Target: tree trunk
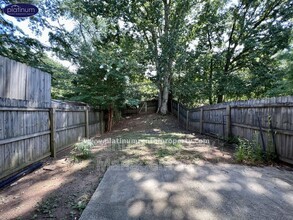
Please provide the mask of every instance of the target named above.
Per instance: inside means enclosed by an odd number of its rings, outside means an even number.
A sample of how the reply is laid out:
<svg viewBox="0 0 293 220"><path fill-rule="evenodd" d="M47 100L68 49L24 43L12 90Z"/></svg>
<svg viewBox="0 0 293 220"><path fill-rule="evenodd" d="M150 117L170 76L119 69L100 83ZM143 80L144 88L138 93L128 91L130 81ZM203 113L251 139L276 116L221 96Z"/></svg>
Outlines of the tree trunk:
<svg viewBox="0 0 293 220"><path fill-rule="evenodd" d="M159 113L162 105L162 92L163 91L159 90L158 97L158 105L157 112L155 113Z"/></svg>
<svg viewBox="0 0 293 220"><path fill-rule="evenodd" d="M217 103L222 103L223 101L223 95L219 94L217 96Z"/></svg>
<svg viewBox="0 0 293 220"><path fill-rule="evenodd" d="M170 35L169 31L170 27L169 21L171 0L165 0L163 1L164 5L164 43L162 46L162 54L164 58L162 61L164 63L162 63L164 67L163 71L162 94L162 102L161 104L160 113L164 115L167 114L168 108L168 99L169 93L170 81L172 74L172 58L173 54L170 53L169 49L171 45L170 44Z"/></svg>
<svg viewBox="0 0 293 220"><path fill-rule="evenodd" d="M109 105L108 112L108 119L107 126L107 130L109 133L112 129L113 121L113 109L112 105L113 104Z"/></svg>
<svg viewBox="0 0 293 220"><path fill-rule="evenodd" d="M167 102L168 104L169 88L169 81L170 80L166 79L165 78L163 88L162 101L160 111L160 113L164 115L167 114L168 109Z"/></svg>
<svg viewBox="0 0 293 220"><path fill-rule="evenodd" d="M213 104L213 58L211 58L210 63L210 69L208 79L208 84L209 90L208 94L209 102L210 105Z"/></svg>
<svg viewBox="0 0 293 220"><path fill-rule="evenodd" d="M209 103L210 105L213 104L213 56L211 56L210 63L210 65L208 81L209 92L208 93ZM209 29L207 33L208 37L209 47L209 52L212 53L213 46L212 43Z"/></svg>
<svg viewBox="0 0 293 220"><path fill-rule="evenodd" d="M172 105L173 95L171 89L170 90L169 88L169 93L168 100L169 98L168 105L168 111L171 112L172 112ZM170 82L170 88L172 87L171 84L173 82Z"/></svg>

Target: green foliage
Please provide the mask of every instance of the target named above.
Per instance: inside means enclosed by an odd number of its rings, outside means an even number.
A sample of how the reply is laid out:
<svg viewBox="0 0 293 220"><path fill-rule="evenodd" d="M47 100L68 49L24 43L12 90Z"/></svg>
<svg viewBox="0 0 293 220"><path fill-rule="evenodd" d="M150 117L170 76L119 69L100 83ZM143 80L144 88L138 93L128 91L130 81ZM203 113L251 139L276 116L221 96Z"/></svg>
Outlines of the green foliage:
<svg viewBox="0 0 293 220"><path fill-rule="evenodd" d="M0 10L0 37L1 35L0 42L0 55L34 66L41 61L41 59L44 55L45 46L41 44L38 40L30 38L22 31L22 29L15 25L4 17L2 10Z"/></svg>
<svg viewBox="0 0 293 220"><path fill-rule="evenodd" d="M71 16L78 24L72 32L65 35L65 37L60 37L62 32L50 35L50 42L60 51L59 55L63 57L72 59L79 67L76 76L71 81L63 80L64 84L69 84L73 85L73 90L70 99L73 100L86 102L93 106L105 109L115 109L120 108L125 104L137 102L144 97L144 91L140 92L143 87L134 88L131 84L139 83L143 83L146 78L144 76L145 67L139 63L144 55L138 50L139 46L139 42L128 36L125 29L120 29L117 25L117 21L105 16L92 16L87 13L93 7L88 7L87 3L74 1L65 1L64 6ZM69 76L62 73L63 78Z"/></svg>
<svg viewBox="0 0 293 220"><path fill-rule="evenodd" d="M170 153L170 150L166 148L159 148L157 151L157 156L160 158L165 157L171 155L173 155L171 151Z"/></svg>
<svg viewBox="0 0 293 220"><path fill-rule="evenodd" d="M181 59L184 64L180 63L175 67L177 71L172 89L175 96L189 106L195 105L197 103L212 103L240 99L244 99L262 97L266 95L283 76L276 54L288 46L292 28L292 11L288 8L292 7L292 1L235 1L237 2L215 0L217 1L204 1L195 5L193 9L200 9L193 14L194 23L190 22L192 30L190 36L187 36L190 42L187 50L180 53ZM290 88L289 83L285 85L282 82L282 87Z"/></svg>
<svg viewBox="0 0 293 220"><path fill-rule="evenodd" d="M82 196L78 199L78 201L72 204L72 208L78 211L79 212L81 212L86 208L88 201L89 203L90 197L86 194Z"/></svg>
<svg viewBox="0 0 293 220"><path fill-rule="evenodd" d="M268 151L264 152L260 145L255 140L251 141L245 140L247 139L242 139L238 138L235 156L237 161L240 162L251 163L256 164L270 162L274 161L276 158L276 156L274 152Z"/></svg>
<svg viewBox="0 0 293 220"><path fill-rule="evenodd" d="M237 144L238 146L239 142L239 138L235 136L229 136L227 140L226 138L227 143L230 144Z"/></svg>
<svg viewBox="0 0 293 220"><path fill-rule="evenodd" d="M38 202L36 208L36 212L42 215L46 215L49 218L54 218L54 213L56 208L57 208L60 201L59 200L57 197L49 197L48 199L41 201L43 202ZM33 219L38 217L38 214L37 214L35 215L34 215Z"/></svg>
<svg viewBox="0 0 293 220"><path fill-rule="evenodd" d="M73 206L73 208L80 212L84 210L86 207L87 203L80 201L78 203Z"/></svg>
<svg viewBox="0 0 293 220"><path fill-rule="evenodd" d="M28 18L13 18L6 16L2 10L0 12L0 55L25 63L31 66L39 68L43 66L43 59L46 59L46 54L45 52L51 49L49 45L45 45L40 42L35 38L40 36L42 31L46 27L50 31L55 31L53 26L48 21L48 17L55 21L56 17L56 10L60 4L58 4L58 0L27 0L22 3L30 3L36 5L39 9L39 13L35 15ZM31 37L24 31L25 23L20 23L12 22L12 20L17 20L17 22L22 22L29 21L29 25L25 28L29 28L37 37ZM0 0L1 5L1 9L10 4L18 3L21 1L15 0Z"/></svg>
<svg viewBox="0 0 293 220"><path fill-rule="evenodd" d="M83 101L97 107L118 109L126 105L135 106L141 100L151 99L160 94L159 99L165 104L169 92L187 106L194 106L238 99L256 98L265 96L292 95L293 76L292 71L292 46L288 47L292 34L293 4L291 0L249 1L244 0L234 1L209 0L205 1L186 0L170 1L161 0L113 1L43 0L33 1L40 9L37 15L29 18L30 28L37 36L47 27L50 46L43 45L35 39L29 37L17 26L1 13L0 18L0 54L26 63L53 74L53 98ZM78 66L77 74L70 74L67 69L49 60L45 53L47 51L54 52L58 57L68 60ZM76 26L68 32L66 25L56 25L61 19L67 19ZM11 2L5 0L6 5ZM18 21L24 21L21 17Z"/></svg>
<svg viewBox="0 0 293 220"><path fill-rule="evenodd" d="M151 80L146 77L142 76L138 77L133 77L130 84L128 85L126 89L125 94L128 98L125 103L126 104L130 106L135 106L139 105L141 101L144 101L151 100L157 97L158 91L157 86Z"/></svg>
<svg viewBox="0 0 293 220"><path fill-rule="evenodd" d="M168 96L173 70L172 64L176 59L176 55L178 50L182 49L182 45L185 45L183 32L188 29L184 28L185 20L190 9L191 1L160 1L158 0L150 2L144 1L119 1L121 2L110 1L82 2L74 0L64 1L64 6L71 18L75 19L78 24L76 28L72 33L64 34L61 30L49 36L54 49L58 53L62 56L70 58L76 61L80 67L77 75L84 75L78 78L77 93L75 99L85 101L91 104L103 106L105 108L109 106L114 106L118 107L123 103L131 102L135 99L144 99L155 96L159 92ZM146 86L142 86L138 89L130 88L131 84L137 83L136 76L143 75L146 77L146 70L154 69L155 75L147 76L152 79L153 83ZM166 107L167 99L162 104ZM144 79L138 83L143 84ZM135 95L132 91L136 91ZM135 97L131 96L133 93Z"/></svg>
<svg viewBox="0 0 293 220"><path fill-rule="evenodd" d="M176 142L177 143L168 143L168 142L165 144L166 145L157 149L156 154L158 158L163 158L168 156L172 156L179 152L182 147L180 143Z"/></svg>
<svg viewBox="0 0 293 220"><path fill-rule="evenodd" d="M275 81L272 87L266 93L266 95L271 97L278 96L282 96L293 95L293 46L293 42L292 42L289 48L286 49L281 52L277 55L279 69L277 73L278 73L279 78L275 80Z"/></svg>
<svg viewBox="0 0 293 220"><path fill-rule="evenodd" d="M74 161L76 161L86 159L90 157L92 155L91 150L91 149L94 145L93 141L90 139L83 139L82 141L75 144L72 151L71 150L71 154L72 156Z"/></svg>

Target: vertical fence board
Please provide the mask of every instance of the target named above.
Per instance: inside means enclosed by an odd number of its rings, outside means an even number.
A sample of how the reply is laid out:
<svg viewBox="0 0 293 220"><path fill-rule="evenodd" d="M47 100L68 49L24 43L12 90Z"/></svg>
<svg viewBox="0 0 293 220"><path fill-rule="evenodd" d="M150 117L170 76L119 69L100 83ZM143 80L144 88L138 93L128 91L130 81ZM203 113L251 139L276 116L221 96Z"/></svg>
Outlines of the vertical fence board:
<svg viewBox="0 0 293 220"><path fill-rule="evenodd" d="M266 148L274 151L273 134L275 139L277 153L282 160L293 164L293 96L287 97L279 97L267 99L242 101L232 102L207 106L199 107L195 109L187 109L177 102L173 100L172 109L180 124L184 127L189 122L189 129L192 131L198 131L201 133L224 138L228 138L229 132L232 136L245 138L249 140L258 142L262 147L262 140L260 136L260 127L263 132L263 137ZM186 111L190 112L188 122L186 122ZM271 130L269 117L270 117L273 131ZM258 117L261 119L261 124L259 124Z"/></svg>
<svg viewBox="0 0 293 220"><path fill-rule="evenodd" d="M0 97L5 98L21 100L30 100L35 102L34 104L40 107L45 107L45 103L50 103L51 99L50 91L51 87L51 75L16 61L0 56Z"/></svg>
<svg viewBox="0 0 293 220"><path fill-rule="evenodd" d="M86 120L84 106L81 110L79 106L72 106L68 109L58 108L45 109L16 107L11 108L11 101L4 100L10 106L6 107L3 103L0 107L0 172L1 170L0 179L1 179L26 166L49 155L55 156L57 152L75 143L86 136ZM88 113L88 135L92 137L101 132L103 117L101 111L91 110ZM23 105L22 100L13 101L13 105Z"/></svg>

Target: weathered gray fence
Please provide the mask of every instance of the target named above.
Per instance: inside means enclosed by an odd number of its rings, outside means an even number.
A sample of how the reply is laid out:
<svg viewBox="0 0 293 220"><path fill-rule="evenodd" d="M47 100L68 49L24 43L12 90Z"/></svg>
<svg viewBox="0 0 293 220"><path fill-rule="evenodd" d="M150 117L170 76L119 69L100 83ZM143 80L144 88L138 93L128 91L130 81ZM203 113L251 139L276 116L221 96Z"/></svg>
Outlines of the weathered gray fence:
<svg viewBox="0 0 293 220"><path fill-rule="evenodd" d="M81 139L87 137L92 137L104 130L102 121L102 112L96 111L86 106L71 105L66 107L52 104L53 108L26 108L21 106L22 102L21 100L18 106L0 106L0 179L22 168L51 155L55 157L57 152L75 143Z"/></svg>
<svg viewBox="0 0 293 220"><path fill-rule="evenodd" d="M293 96L282 97L254 100L231 102L213 105L205 106L193 109L188 109L174 100L172 102L172 113L177 116L180 124L189 130L222 138L240 137L258 142L262 146L276 152L280 159L286 162L293 164Z"/></svg>
<svg viewBox="0 0 293 220"><path fill-rule="evenodd" d="M5 98L20 100L28 100L37 107L50 107L51 97L51 75L35 68L31 67L19 62L0 56L0 97Z"/></svg>
<svg viewBox="0 0 293 220"><path fill-rule="evenodd" d="M87 138L95 136L99 133L101 134L104 130L105 125L101 119L103 119L103 112L95 110L90 107L86 105L81 103L77 103L63 102L55 100L56 101L52 101L52 107L50 110L50 117L52 122L51 131L54 135L51 140L52 141L51 145L52 153L57 152L77 142L83 138Z"/></svg>
<svg viewBox="0 0 293 220"><path fill-rule="evenodd" d="M56 156L57 152L75 143L82 138L94 136L104 131L103 113L91 108L85 104L81 103L54 101L51 100L51 76L48 74L15 61L0 56L0 179L4 178L17 171L35 162L50 156Z"/></svg>
<svg viewBox="0 0 293 220"><path fill-rule="evenodd" d="M36 161L44 158L50 156L50 136L49 109L26 108L20 107L11 107L1 106L0 109L0 179Z"/></svg>

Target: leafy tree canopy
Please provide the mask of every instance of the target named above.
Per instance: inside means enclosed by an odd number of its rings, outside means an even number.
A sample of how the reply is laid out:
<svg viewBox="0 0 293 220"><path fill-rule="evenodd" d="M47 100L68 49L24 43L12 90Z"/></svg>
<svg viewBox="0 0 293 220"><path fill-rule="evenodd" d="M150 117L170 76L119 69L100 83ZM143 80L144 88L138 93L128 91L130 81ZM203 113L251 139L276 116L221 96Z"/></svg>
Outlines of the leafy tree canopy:
<svg viewBox="0 0 293 220"><path fill-rule="evenodd" d="M36 40L28 37L21 29L5 18L2 12L0 19L1 25L0 54L33 64L37 63L45 69L54 65L55 76L61 80L54 82L53 96L85 101L105 109L118 108L126 104L135 105L138 100L158 95L159 111L164 115L167 110L167 102L169 98L176 98L187 105L193 105L267 96L292 94L292 49L289 45L292 34L293 0L204 0L158 0L116 1L41 0L33 1L40 9L40 13L30 18L30 25L35 34L40 34L44 28L50 30L49 37L51 45L46 47ZM67 71L48 61L44 51L52 51L59 57L70 61L78 66L77 73L69 77ZM75 29L69 31L64 24L58 22L61 18L71 22Z"/></svg>

